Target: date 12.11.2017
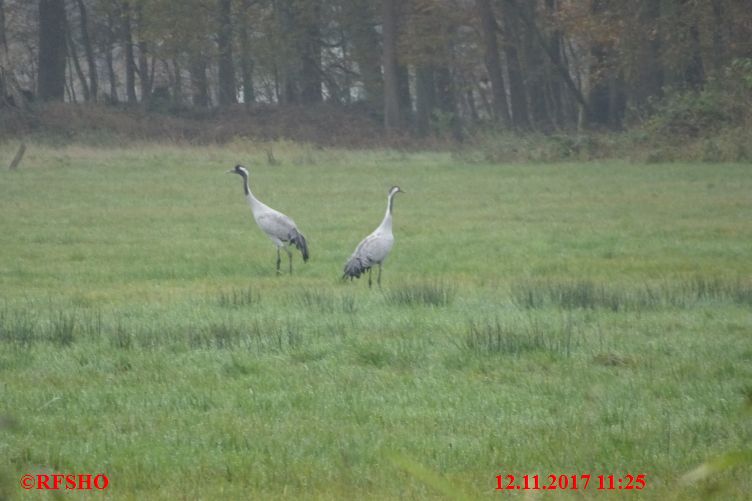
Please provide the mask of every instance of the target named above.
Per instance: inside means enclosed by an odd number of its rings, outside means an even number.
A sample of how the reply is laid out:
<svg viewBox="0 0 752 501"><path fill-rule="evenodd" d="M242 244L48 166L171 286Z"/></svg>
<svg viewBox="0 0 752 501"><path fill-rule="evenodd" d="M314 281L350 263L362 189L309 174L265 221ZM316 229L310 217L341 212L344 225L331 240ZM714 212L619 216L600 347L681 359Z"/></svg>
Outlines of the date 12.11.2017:
<svg viewBox="0 0 752 501"><path fill-rule="evenodd" d="M496 476L497 485L495 490L584 490L590 488L600 490L640 490L646 487L645 474L634 475L630 474L621 475L593 475L589 474L571 475L527 475L517 476L508 474Z"/></svg>

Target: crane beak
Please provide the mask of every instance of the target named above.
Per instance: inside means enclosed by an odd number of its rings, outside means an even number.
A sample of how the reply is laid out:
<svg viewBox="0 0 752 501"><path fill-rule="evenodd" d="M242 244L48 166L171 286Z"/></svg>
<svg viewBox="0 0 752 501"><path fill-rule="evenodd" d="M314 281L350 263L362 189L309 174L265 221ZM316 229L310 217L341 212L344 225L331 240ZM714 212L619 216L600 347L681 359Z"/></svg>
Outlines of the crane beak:
<svg viewBox="0 0 752 501"><path fill-rule="evenodd" d="M234 169L230 169L230 170L225 171L225 173L235 173Z"/></svg>

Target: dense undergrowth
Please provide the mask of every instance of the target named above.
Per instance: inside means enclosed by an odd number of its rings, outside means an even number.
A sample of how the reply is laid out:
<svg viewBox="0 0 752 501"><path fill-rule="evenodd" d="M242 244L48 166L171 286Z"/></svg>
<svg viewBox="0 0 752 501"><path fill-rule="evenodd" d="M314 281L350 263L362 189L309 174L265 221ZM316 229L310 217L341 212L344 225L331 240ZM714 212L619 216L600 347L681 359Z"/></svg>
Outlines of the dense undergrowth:
<svg viewBox="0 0 752 501"><path fill-rule="evenodd" d="M143 141L200 145L219 144L248 139L262 142L291 141L307 143L315 147L374 148L386 147L407 150L433 150L452 151L462 162L477 163L554 162L617 159L643 163L686 161L719 162L746 162L752 160L752 60L736 60L718 77L711 78L702 89L665 88L662 96L648 102L639 109L630 109L623 130L600 130L584 127L575 130L553 129L545 133L533 131L511 131L483 121L465 125L461 135L449 125L454 122L441 113L433 117L429 135L420 137L408 130L395 134L384 132L380 117L359 104L344 106L327 105L309 106L238 105L221 109L203 110L94 105L49 104L33 103L25 110L6 108L0 110L0 140L32 141L54 145L81 144L96 146L122 146ZM270 146L269 161L275 161Z"/></svg>

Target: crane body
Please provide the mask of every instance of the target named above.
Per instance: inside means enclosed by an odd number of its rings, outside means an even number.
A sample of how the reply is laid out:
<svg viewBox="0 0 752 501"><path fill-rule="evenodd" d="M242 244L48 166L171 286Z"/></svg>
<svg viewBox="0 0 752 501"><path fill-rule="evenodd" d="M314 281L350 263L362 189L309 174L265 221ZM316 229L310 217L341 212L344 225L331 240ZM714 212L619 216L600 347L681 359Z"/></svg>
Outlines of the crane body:
<svg viewBox="0 0 752 501"><path fill-rule="evenodd" d="M247 169L239 164L234 169L230 169L225 173L237 174L243 178L243 187L246 200L251 209L255 221L259 227L272 241L276 247L277 251L276 270L280 273L281 258L280 251L284 250L287 254L289 259L289 271L292 275L292 254L288 247L293 244L301 253L305 263L309 258L309 253L306 239L298 229L294 221L284 214L268 206L256 198L250 189L249 180L249 173Z"/></svg>
<svg viewBox="0 0 752 501"><path fill-rule="evenodd" d="M374 265L378 265L379 271L376 283L381 286L382 265L392 249L394 242L394 238L392 230L392 217L394 196L398 193L405 193L398 186L394 186L389 191L387 199L387 208L384 218L379 226L369 235L360 242L344 267L343 278L358 278L367 271L369 288L372 284L371 277L371 269Z"/></svg>

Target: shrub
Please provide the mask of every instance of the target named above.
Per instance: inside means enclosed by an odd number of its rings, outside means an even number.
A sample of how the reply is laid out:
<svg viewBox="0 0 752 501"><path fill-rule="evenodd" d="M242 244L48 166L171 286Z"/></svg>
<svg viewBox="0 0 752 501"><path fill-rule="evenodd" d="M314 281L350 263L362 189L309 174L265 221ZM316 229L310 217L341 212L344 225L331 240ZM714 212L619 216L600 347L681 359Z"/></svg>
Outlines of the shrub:
<svg viewBox="0 0 752 501"><path fill-rule="evenodd" d="M752 59L737 59L717 75L711 76L703 89L688 89L666 88L664 97L652 103L655 111L646 123L647 129L662 136L669 136L680 140L688 138L705 137L721 130L746 125L752 118Z"/></svg>

